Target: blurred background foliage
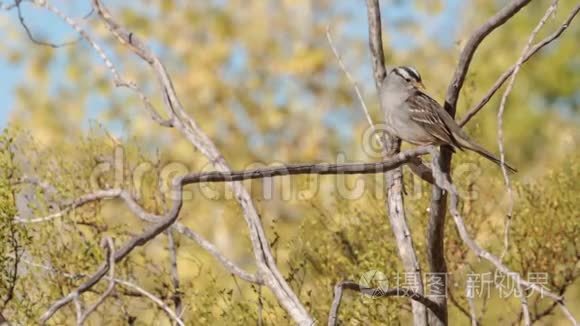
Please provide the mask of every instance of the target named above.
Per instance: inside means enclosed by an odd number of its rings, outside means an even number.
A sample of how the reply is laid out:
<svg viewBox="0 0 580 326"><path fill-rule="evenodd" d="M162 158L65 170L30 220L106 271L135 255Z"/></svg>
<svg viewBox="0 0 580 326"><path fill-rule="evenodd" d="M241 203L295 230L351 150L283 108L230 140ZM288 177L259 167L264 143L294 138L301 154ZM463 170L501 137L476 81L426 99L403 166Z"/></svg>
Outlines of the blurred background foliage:
<svg viewBox="0 0 580 326"><path fill-rule="evenodd" d="M158 214L168 207L160 173L210 170L207 160L180 135L153 122L134 94L112 86L112 77L91 48L82 41L55 49L30 43L13 9L0 17L0 60L21 70L24 78L9 81L13 98L9 105L0 103L6 122L0 141L0 305L0 310L8 319L23 324L34 323L48 305L80 283L77 273L91 273L104 257L98 242L105 236L113 236L117 245L146 226L131 215L120 201L107 201L72 211L63 218L37 224L15 224L12 217L32 218L56 211L55 202L64 202L91 191L91 174L100 162L111 160L121 147L124 163L120 185L112 174L104 174L96 181L102 189L117 184L138 194L141 205ZM376 161L362 150L362 136L368 127L352 88L333 55L325 36L327 24L347 67L360 84L374 120L381 121L372 81L366 37L366 12L362 2L307 1L150 1L107 2L114 15L134 32L144 37L165 63L186 109L212 138L233 168L242 169L257 163L336 162L339 155L350 161ZM575 21L563 36L524 65L508 100L504 123L507 158L521 171L513 177L516 198L507 263L517 272L548 272L550 289L564 293L577 318L580 313L580 289L578 285L580 178L579 122L580 86L579 25ZM403 272L385 212L381 176L276 178L273 198L265 198L263 182L248 181L279 264L297 293L319 321L326 321L334 284L343 279L359 280L368 271L380 271L389 277ZM382 2L387 65L415 65L433 97L441 102L460 50L470 33L506 1L392 1ZM259 319L270 325L290 323L288 318L268 291L236 279L191 241L176 234L184 307L183 319L189 324L253 324ZM472 234L482 245L499 255L503 248L503 228L508 199L499 169L473 155L461 153L454 158L455 180L470 195L461 207ZM253 258L240 209L221 184L188 186L192 198L186 202L179 221L207 237L241 266L253 271ZM534 1L482 44L473 61L458 107L458 117L479 100L499 75L514 62L550 1ZM174 291L170 278L166 235L135 251L117 269L117 275L141 285L171 305ZM452 223L448 223L446 243L450 281L450 324L467 324L465 290L466 274L492 272L490 265L474 257L458 238ZM167 317L144 297L121 287L89 320L90 324L168 324ZM346 324L407 324L410 305L403 299L371 299L347 292L339 318ZM107 51L125 78L136 81L160 109L163 103L151 70L114 40L94 15L81 22ZM425 234L430 188L406 172L408 218L425 269ZM22 3L23 16L38 39L61 43L78 37L60 23L51 14ZM490 297L474 299L482 324L517 322L520 314L517 298L502 299L493 290ZM497 152L498 94L466 128L481 144ZM538 36L538 40L555 30L576 3L565 0ZM357 180L365 181L365 193L346 201L335 186L341 182L352 188ZM88 1L73 4L53 3L79 20L90 9ZM72 304L57 314L54 324L72 324L75 314ZM532 296L531 311L537 315L550 308L551 302ZM151 168L137 186L133 181L135 168L146 161ZM565 320L557 308L540 321L547 325ZM105 281L82 298L92 303L106 287ZM13 182L32 175L51 187ZM13 278L15 256L20 256L19 277ZM289 193L281 190L286 183L293 185Z"/></svg>

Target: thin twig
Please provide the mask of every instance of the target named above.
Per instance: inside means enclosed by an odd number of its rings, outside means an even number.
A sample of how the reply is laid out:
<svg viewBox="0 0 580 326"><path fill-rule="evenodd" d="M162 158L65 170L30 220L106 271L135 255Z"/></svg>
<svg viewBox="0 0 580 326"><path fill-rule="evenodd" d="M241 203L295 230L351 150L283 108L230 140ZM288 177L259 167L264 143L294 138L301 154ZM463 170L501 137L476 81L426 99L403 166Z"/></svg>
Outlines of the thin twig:
<svg viewBox="0 0 580 326"><path fill-rule="evenodd" d="M84 313L82 313L82 308L80 304L80 296L83 292L80 287L70 292L68 295L57 301L57 304L61 302L66 303L72 301L75 305L77 313L77 325L82 325L86 319L106 298L113 290L115 285L114 278L114 270L115 258L114 247L111 239L109 238L105 240L105 247L108 248L106 263L104 264L104 268L108 269L110 278L111 280L107 289L99 299ZM41 324L45 324L48 319L53 315L64 305L54 304L40 317Z"/></svg>
<svg viewBox="0 0 580 326"><path fill-rule="evenodd" d="M514 199L513 191L505 162L505 156L503 128L503 117L508 96L511 92L514 86L516 77L524 61L524 57L531 47L534 40L537 34L557 8L558 0L554 0L546 11L544 15L530 35L526 43L516 64L510 79L501 99L499 109L497 115L497 122L498 126L497 133L497 139L500 156L500 164L508 196L508 211L506 215L504 229L504 247L499 260L503 260L509 249L509 234L511 222L513 217ZM527 302L523 302L522 306L525 324L529 325L531 324ZM525 294L522 291L522 298L525 298Z"/></svg>
<svg viewBox="0 0 580 326"><path fill-rule="evenodd" d="M107 259L109 266L109 285L105 292L101 295L97 301L87 309L85 311L77 321L77 325L83 325L88 316L98 308L113 291L115 287L115 271L114 252L115 250L112 238L108 237L104 239L104 244L107 251Z"/></svg>
<svg viewBox="0 0 580 326"><path fill-rule="evenodd" d="M449 291L448 294L449 300L465 317L470 320L472 319L470 312L464 307L462 306L458 300L454 296L452 291Z"/></svg>
<svg viewBox="0 0 580 326"><path fill-rule="evenodd" d="M345 74L350 83L351 83L363 110L368 123L377 142L382 150L385 150L385 145L379 133L375 123L373 122L368 109L358 85L356 81L347 69L345 64L333 41L330 29L330 25L327 25L326 32L327 39L333 53L336 58L341 69ZM407 164L411 171L422 179L433 185L432 175L430 168L425 165L419 157Z"/></svg>
<svg viewBox="0 0 580 326"><path fill-rule="evenodd" d="M384 145L380 137L377 133L376 129L371 117L368 109L360 91L358 84L354 79L346 67L339 53L334 44L331 33L330 26L331 25L327 25L326 30L326 36L330 47L339 64L340 68L342 69L350 83L352 84L360 104L362 108L368 123L372 130L375 136L378 143L380 144L381 148L384 148Z"/></svg>
<svg viewBox="0 0 580 326"><path fill-rule="evenodd" d="M478 47L485 38L496 29L506 23L512 17L528 4L532 0L515 0L510 2L504 7L491 17L471 35L467 43L463 49L460 56L452 81L449 85L447 92L445 103L445 108L454 118L456 109L456 105L473 57Z"/></svg>
<svg viewBox="0 0 580 326"><path fill-rule="evenodd" d="M133 290L152 301L167 314L170 319L174 320L177 324L181 326L185 325L182 320L178 317L176 313L170 309L170 307L166 304L159 298L132 282L125 280L116 278L112 279L108 276L102 277L108 280L113 281L117 284L121 285ZM51 273L57 273L61 275L74 280L80 277L85 277L89 275L84 274L74 274L66 272L60 272L56 270L52 267L30 261L31 260L22 259L22 262L30 266L31 266L43 269Z"/></svg>
<svg viewBox="0 0 580 326"><path fill-rule="evenodd" d="M513 216L514 198L513 191L507 169L505 163L505 152L503 140L503 117L508 96L511 92L515 83L516 77L524 61L524 57L531 47L534 40L537 34L557 8L558 0L554 0L546 11L544 15L530 35L514 68L507 86L502 96L499 109L497 115L498 130L497 131L497 139L500 156L500 165L502 172L508 195L508 211L506 215L504 229L504 247L499 259L503 260L509 249L509 241L510 227ZM532 324L526 295L521 284L517 284L521 295L522 307L522 314L524 318L524 324L528 326Z"/></svg>
<svg viewBox="0 0 580 326"><path fill-rule="evenodd" d="M133 237L124 243L116 252L114 256L114 261L119 262L131 253L137 247L144 245L171 226L175 222L179 215L183 202L182 179L178 177L173 181L173 190L176 197L173 201L173 206L170 211L157 222L141 233ZM40 318L41 323L45 323L61 308L71 302L74 298L90 289L102 279L106 274L109 268L107 263L101 265L98 269L86 282L82 284L74 291L54 303Z"/></svg>
<svg viewBox="0 0 580 326"><path fill-rule="evenodd" d="M15 215L14 220L18 223L23 223L27 224L34 223L42 223L46 222L62 217L70 211L94 201L114 198L119 196L121 193L121 189L113 189L111 190L105 190L97 191L93 193L82 196L72 201L73 202L66 205L66 207L59 211L42 217L26 219Z"/></svg>
<svg viewBox="0 0 580 326"><path fill-rule="evenodd" d="M173 293L172 297L175 307L175 311L178 316L181 316L183 312L182 297L178 270L177 263L177 249L175 241L173 234L171 230L167 230L166 232L168 240L168 248L170 260L170 273L173 286Z"/></svg>
<svg viewBox="0 0 580 326"><path fill-rule="evenodd" d="M139 286L133 283L124 280L116 279L115 280L116 283L122 285L138 292L152 301L159 307L167 314L169 318L176 322L180 326L185 326L185 324L177 314L165 303L160 299L151 293L145 290Z"/></svg>
<svg viewBox="0 0 580 326"><path fill-rule="evenodd" d="M82 196L78 199L72 201L71 205L76 208L90 203L107 199L118 198L124 200L127 206L138 218L151 223L158 223L164 217L148 213L140 206L129 192L121 189L112 189L108 190L104 190ZM226 268L230 273L239 277L251 283L262 284L263 280L259 277L251 274L245 271L223 255L217 247L197 233L180 223L176 223L171 226L181 234L195 241L201 247L208 252ZM37 223L50 221L53 218L43 217L30 219L17 219L17 222L24 223ZM62 216L65 214L60 212L49 216ZM72 208L68 207L62 211L68 211Z"/></svg>
<svg viewBox="0 0 580 326"><path fill-rule="evenodd" d="M459 125L463 127L468 122L489 102L495 93L499 90L512 74L517 64L514 64L500 76L483 98L466 113L459 123ZM572 10L570 14L556 31L541 41L535 44L525 55L523 63L527 62L531 57L543 48L557 39L567 30L573 20L580 11L580 3Z"/></svg>
<svg viewBox="0 0 580 326"><path fill-rule="evenodd" d="M169 127L173 127L173 119L172 115L169 119L163 119L159 114L149 99L139 87L133 82L124 80L119 73L112 61L99 44L96 43L92 38L82 27L82 26L73 19L65 14L57 8L46 3L36 5L44 7L56 15L77 32L95 51L99 56L113 77L113 85L116 87L122 87L127 88L136 93L144 105L153 120L163 126ZM90 12L86 17L90 16L94 11L93 7ZM27 32L29 32L27 28L25 28Z"/></svg>
<svg viewBox="0 0 580 326"><path fill-rule="evenodd" d="M43 7L55 14L57 16L76 31L92 48L94 48L97 53L113 76L115 81L120 81L121 78L117 70L108 56L104 51L90 36L81 26L80 24L73 19L62 12L62 11L46 2L42 3L34 3L41 7Z"/></svg>
<svg viewBox="0 0 580 326"><path fill-rule="evenodd" d="M34 43L43 46L47 46L53 48L58 48L71 45L76 43L80 41L80 37L74 40L65 42L58 44L37 39L32 32L26 23L23 16L21 8L21 4L25 0L15 0L13 5L3 9L9 10L16 7L17 11L18 18L21 25L25 31L29 39ZM34 4L38 4L42 5L39 0L39 4L36 1L29 1Z"/></svg>

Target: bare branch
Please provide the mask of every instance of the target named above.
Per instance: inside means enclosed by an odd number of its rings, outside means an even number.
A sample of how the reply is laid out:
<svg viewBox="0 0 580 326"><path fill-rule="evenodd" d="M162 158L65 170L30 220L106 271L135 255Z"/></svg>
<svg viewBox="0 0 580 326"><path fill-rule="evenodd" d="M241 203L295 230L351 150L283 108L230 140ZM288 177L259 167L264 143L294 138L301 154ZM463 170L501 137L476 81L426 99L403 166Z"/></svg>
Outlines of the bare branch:
<svg viewBox="0 0 580 326"><path fill-rule="evenodd" d="M407 297L423 305L428 308L434 313L438 315L440 314L440 310L437 304L426 297L410 289L404 288L392 288L386 289L365 287L351 281L341 281L334 287L334 298L330 310L328 320L328 325L333 326L338 324L338 316L344 289L346 289L359 292L359 293L377 298L384 297Z"/></svg>
<svg viewBox="0 0 580 326"><path fill-rule="evenodd" d="M135 200L129 192L121 189L111 189L109 190L104 190L82 196L77 200L72 201L72 205L77 208L92 202L100 201L105 199L120 198L125 201L127 206L138 218L151 223L156 223L163 219L163 216L151 214L144 210ZM180 233L198 243L198 245L207 251L225 267L231 273L249 282L259 284L263 284L262 279L247 272L240 268L233 262L227 258L210 242L197 233L180 223L176 223L171 226ZM61 212L55 213L45 217L30 219L19 219L18 222L23 223L38 223L52 220L56 216L60 217L64 216L64 212L72 210L68 207Z"/></svg>
<svg viewBox="0 0 580 326"><path fill-rule="evenodd" d="M183 312L182 298L179 275L177 265L177 250L175 240L173 234L171 230L167 230L166 232L168 239L168 246L170 261L170 273L174 292L172 296L175 308L175 311L178 316L181 316Z"/></svg>
<svg viewBox="0 0 580 326"><path fill-rule="evenodd" d="M179 326L184 326L185 324L177 314L166 304L160 299L154 295L135 284L124 280L116 279L115 280L116 283L124 286L136 291L149 299L155 303L159 307L168 315L170 319L174 320Z"/></svg>
<svg viewBox="0 0 580 326"><path fill-rule="evenodd" d="M135 92L143 103L146 109L154 121L163 126L169 127L173 127L173 117L171 116L167 120L162 118L152 104L150 100L134 82L124 80L121 76L109 57L101 47L100 45L96 43L88 33L82 28L80 24L65 14L57 8L47 3L34 3L40 6L43 6L47 9L55 14L76 31L95 51L99 56L107 68L111 73L113 77L113 82L114 86L127 88ZM90 16L95 11L92 8L90 12L86 17ZM28 29L25 27L26 31L29 33ZM56 48L60 46L52 46Z"/></svg>
<svg viewBox="0 0 580 326"><path fill-rule="evenodd" d="M145 230L140 234L135 236L126 242L113 256L115 262L119 262L132 252L137 247L145 244L172 225L177 218L181 209L183 203L182 198L182 178L177 177L173 184L173 190L177 197L173 202L173 208L158 222ZM101 265L95 273L85 282L67 296L54 303L41 317L41 323L44 323L53 316L53 314L65 305L69 303L77 296L92 288L96 284L105 276L109 268L107 263Z"/></svg>
<svg viewBox="0 0 580 326"><path fill-rule="evenodd" d="M330 29L330 25L327 25L326 32L326 36L330 47L339 64L340 68L342 69L350 83L352 84L360 104L363 109L366 118L369 125L372 129L378 143L383 147L385 147L380 137L376 132L375 124L373 122L368 109L360 91L358 84L347 69L339 53L334 44L331 33Z"/></svg>
<svg viewBox="0 0 580 326"><path fill-rule="evenodd" d="M21 1L16 0L9 4L4 4L3 1L0 1L0 10L9 11L15 8L19 5L19 2L25 1L23 0L19 0ZM2 321L0 318L0 322Z"/></svg>
<svg viewBox="0 0 580 326"><path fill-rule="evenodd" d="M515 83L515 79L524 61L524 57L529 50L537 34L557 8L558 0L553 0L551 4L546 11L544 15L530 35L526 44L523 49L519 58L516 63L510 79L501 99L497 117L498 128L497 129L497 139L500 156L500 165L508 195L508 211L506 215L504 229L504 247L499 260L503 260L509 249L509 234L511 222L513 216L514 198L513 191L507 169L505 165L505 153L503 141L503 117L508 96L511 92ZM526 301L523 301L522 307L525 324L529 325L531 324L528 306ZM522 295L522 299L525 299L525 295Z"/></svg>
<svg viewBox="0 0 580 326"><path fill-rule="evenodd" d="M15 7L17 10L19 21L21 25L25 31L29 39L34 43L38 45L51 47L52 48L58 48L74 44L78 42L82 38L78 38L74 40L65 42L58 44L40 40L35 37L30 29L26 23L22 14L21 5L24 0L16 0L12 6L8 6L5 10L9 10ZM36 4L36 1L30 1L31 3Z"/></svg>
<svg viewBox="0 0 580 326"><path fill-rule="evenodd" d="M449 301L468 319L472 321L472 326L476 326L480 324L476 320L476 325L473 325L473 314L460 304L460 303L455 297L451 291L449 291L448 294ZM468 302L470 304L470 308L471 308L471 304ZM468 300L469 302L469 298L467 298Z"/></svg>
<svg viewBox="0 0 580 326"><path fill-rule="evenodd" d="M105 248L108 248L106 262L104 266L108 269L110 273L109 276L111 280L108 288L98 300L84 313L82 313L82 308L80 304L79 297L82 292L78 288L69 293L69 294L56 302L67 302L73 301L75 304L77 312L77 325L82 325L86 319L106 298L110 294L114 288L115 283L114 280L114 268L115 260L114 247L111 239L109 238L104 241ZM54 304L40 317L41 324L45 324L48 319L64 306L64 304Z"/></svg>
<svg viewBox="0 0 580 326"><path fill-rule="evenodd" d="M386 77L387 71L385 65L384 53L383 49L382 40L381 12L378 0L366 0L367 9L369 36L369 45L371 53L371 58L373 66L375 85L378 91L380 92L380 87L384 78Z"/></svg>
<svg viewBox="0 0 580 326"><path fill-rule="evenodd" d="M457 208L458 204L458 195L453 194L449 197L451 198L449 211L454 219L457 229L463 241L477 256L485 259L494 265L496 269L512 279L517 284L521 287L526 289L530 289L542 295L544 295L557 302L565 316L575 325L577 324L575 319L567 308L564 302L564 298L536 284L521 279L518 274L514 273L502 263L500 259L482 248L470 237L464 222ZM525 297L524 293L521 297Z"/></svg>
<svg viewBox="0 0 580 326"><path fill-rule="evenodd" d="M510 2L493 16L491 17L473 33L462 51L451 83L448 88L445 102L445 108L453 117L455 114L457 101L470 65L472 59L478 47L485 38L498 27L504 24L532 0L515 0Z"/></svg>
<svg viewBox="0 0 580 326"><path fill-rule="evenodd" d="M468 295L467 299L469 307L469 316L471 321L471 325L474 326L478 326L479 324L477 316L475 303L473 297L469 296Z"/></svg>
<svg viewBox="0 0 580 326"><path fill-rule="evenodd" d="M77 321L77 325L83 325L85 321L91 313L95 311L106 299L113 291L115 287L115 268L114 255L115 250L113 242L111 238L108 237L104 239L104 244L107 251L107 259L109 267L109 285L105 292L101 295L97 301L85 311Z"/></svg>
<svg viewBox="0 0 580 326"><path fill-rule="evenodd" d="M405 271L412 273L421 273L421 269L414 246L410 229L407 222L404 205L402 173L402 169L398 168L385 173L385 181L387 198L386 203L388 213L387 213ZM369 44L373 66L374 79L379 99L381 95L381 85L387 73L384 57L382 39L381 13L378 0L366 0L367 9ZM400 151L401 140L394 136L387 134L384 141L385 149L384 153L386 157L397 155ZM414 301L412 302L413 318L414 325L425 325L427 321L427 311L424 306ZM424 291L422 279L419 279L417 291L422 295Z"/></svg>
<svg viewBox="0 0 580 326"><path fill-rule="evenodd" d="M404 152L399 153L380 162L374 163L352 163L330 164L326 163L312 164L294 164L278 167L271 167L253 170L226 172L210 172L191 174L184 177L185 184L204 182L225 182L238 181L250 179L257 179L287 175L312 174L326 175L345 174L372 174L381 173L392 170L410 162L415 156L427 154L429 150L427 147L418 147Z"/></svg>
<svg viewBox="0 0 580 326"><path fill-rule="evenodd" d="M120 42L150 65L157 77L166 108L174 120L175 127L221 172L231 172L224 158L215 145L192 118L187 114L179 100L170 77L164 66L158 58L137 35L129 32L114 20L108 11L99 0L92 0L93 6L101 19ZM229 183L243 211L248 228L254 254L258 268L264 277L265 283L272 291L281 305L298 324L305 325L311 325L314 321L304 306L288 284L279 270L273 257L269 243L262 226L260 218L249 194L240 182Z"/></svg>
<svg viewBox="0 0 580 326"><path fill-rule="evenodd" d="M121 190L119 189L113 189L109 190L105 190L97 191L93 193L82 196L76 199L71 203L64 205L68 207L52 214L47 215L47 216L29 219L22 218L18 216L14 216L14 220L19 223L40 223L45 222L62 217L63 216L70 211L94 201L113 198L120 196Z"/></svg>
<svg viewBox="0 0 580 326"><path fill-rule="evenodd" d="M231 274L236 276L248 282L260 285L264 284L263 278L259 275L254 275L247 272L240 267L235 263L226 257L221 253L217 247L189 228L179 223L174 224L174 228L179 232L185 236L197 242L200 247L207 251L227 269Z"/></svg>
<svg viewBox="0 0 580 326"><path fill-rule="evenodd" d="M185 325L181 319L177 316L175 312L171 310L169 306L166 304L159 298L147 291L142 288L136 284L128 281L116 278L112 279L108 275L103 278L109 280L135 291L141 295L148 298L152 301L167 314L170 319L174 320L177 324L181 326ZM75 274L64 272L60 272L49 266L44 265L33 262L28 260L22 259L22 262L27 264L27 265L43 269L51 273L58 273L68 278L72 279L76 279L79 277L84 277L88 275L83 274Z"/></svg>
<svg viewBox="0 0 580 326"><path fill-rule="evenodd" d="M240 171L223 172L215 171L188 174L182 177L182 185L200 183L223 182L239 181L253 179L271 178L276 176L310 174L327 175L350 174L371 174L382 173L399 167L404 164L408 163L418 156L428 154L432 149L424 146L401 152L381 162L371 163L344 163L334 164L322 163L312 164L308 163L304 164L290 164L290 165ZM147 215L148 213L138 207L135 207L136 203L129 194L122 190L116 189L102 190L82 196L65 205L66 207L62 210L46 216L30 219L25 219L18 216L14 218L18 223L40 223L49 221L63 216L70 211L91 202L120 197L126 200L128 205L135 211L137 215ZM151 221L157 217L150 217L145 220Z"/></svg>
<svg viewBox="0 0 580 326"><path fill-rule="evenodd" d="M129 89L135 92L140 99L144 105L146 110L150 113L151 119L156 122L160 125L166 127L170 127L170 128L174 126L174 118L172 114L168 119L163 119L159 114L153 105L150 100L138 86L134 82L120 81L115 83L117 87L124 87Z"/></svg>
<svg viewBox="0 0 580 326"><path fill-rule="evenodd" d="M458 209L458 205L459 199L454 186L451 182L449 174L442 172L440 164L433 164L433 171L438 187L447 191L450 195L450 199L449 212L453 218L458 232L463 242L473 251L476 256L484 259L491 263L498 271L511 278L520 289L522 305L527 307L527 302L525 293L523 289L536 291L538 294L546 296L558 303L561 309L568 319L576 326L576 321L564 303L564 298L552 292L545 288L531 282L521 279L518 274L513 272L506 266L502 263L500 259L484 249L472 239L468 232L462 217ZM438 163L437 155L434 151L433 161Z"/></svg>
<svg viewBox="0 0 580 326"><path fill-rule="evenodd" d="M505 23L532 0L514 0L509 3L489 19L472 34L462 51L451 82L448 87L445 101L444 108L453 118L455 115L457 102L467 74L472 59L477 49L483 40L492 32L497 28ZM444 241L446 206L447 193L436 185L432 186L432 196L429 210L430 214L428 225L427 237L428 247L428 261L430 266L431 272L442 273L446 273L447 269L444 254L445 250L444 245ZM450 169L452 153L448 147L443 146L441 149L441 154L437 159L433 158L433 166L438 165L443 174L450 175ZM446 302L441 300L440 305L446 307ZM439 324L447 324L446 320L437 322ZM435 174L435 168L433 167L431 172Z"/></svg>
<svg viewBox="0 0 580 326"><path fill-rule="evenodd" d="M507 81L514 71L516 67L514 63L507 71L502 74L482 99L468 111L458 124L463 127L468 122L490 101L493 96L503 85ZM567 18L556 31L541 41L535 44L525 55L522 62L523 63L527 62L531 57L543 48L557 39L567 30L573 20L580 11L580 5L577 5L571 12Z"/></svg>
<svg viewBox="0 0 580 326"><path fill-rule="evenodd" d="M116 262L120 261L137 246L142 245L152 239L158 234L171 226L177 217L182 204L182 187L186 184L204 181L204 179L216 181L226 181L228 177L245 179L261 175L274 175L272 170L266 169L269 174L250 172L206 174L199 174L187 175L179 178L175 181L174 190L178 197L174 202L174 206L168 216L158 218L144 211L132 198L129 194L119 189L104 190L83 196L73 202L64 210L45 217L32 219L33 222L44 222L62 216L68 211L94 201L109 198L119 197L125 200L128 206L138 217L150 221L156 221L156 225L126 243L114 256ZM93 277L68 296L56 302L42 317L43 323L47 320L61 307L73 300L75 296L83 293L99 281L105 274L108 268L106 264L100 267ZM396 167L419 153L427 153L430 149L422 147L398 154L394 157L381 163L372 163L368 166L364 164L362 166L368 168L369 166L375 169L368 172L383 172L381 168L385 166ZM314 172L322 174L336 173L329 170L327 165L313 165L318 167ZM353 173L353 164L342 167L342 173ZM304 172L304 167L300 166L296 169L290 169L295 172ZM217 255L218 259L223 262L225 260L221 255ZM211 252L216 256L217 251ZM24 221L18 218L19 223ZM224 266L232 266L231 263ZM354 167L360 168L358 164Z"/></svg>
<svg viewBox="0 0 580 326"><path fill-rule="evenodd" d="M115 82L122 80L117 70L108 56L100 46L94 41L92 39L88 33L82 28L80 24L65 14L57 8L49 4L45 1L33 2L38 6L43 7L52 12L75 30L84 40L88 42L91 47L95 50L108 69L112 73Z"/></svg>

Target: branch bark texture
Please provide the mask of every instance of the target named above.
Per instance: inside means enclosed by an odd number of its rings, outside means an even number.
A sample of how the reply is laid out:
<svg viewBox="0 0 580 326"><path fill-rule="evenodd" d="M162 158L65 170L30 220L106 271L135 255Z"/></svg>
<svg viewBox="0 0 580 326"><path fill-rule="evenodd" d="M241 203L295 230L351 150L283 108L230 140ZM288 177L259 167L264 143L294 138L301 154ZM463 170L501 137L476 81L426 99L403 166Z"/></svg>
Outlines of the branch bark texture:
<svg viewBox="0 0 580 326"><path fill-rule="evenodd" d="M385 173L385 179L387 198L386 206L387 206L389 220L394 234L399 252L405 272L410 273L417 273L421 276L421 269L413 243L410 229L407 222L404 205L402 173L402 169L398 168ZM380 99L381 85L387 73L385 65L382 37L381 13L378 0L366 0L367 7L369 43L373 67L374 79L377 92ZM392 135L386 135L384 144L385 146L385 156L388 157L395 155L400 151L401 140ZM427 316L425 306L418 302L414 301L412 303L413 319L414 325L425 325ZM417 292L422 295L424 292L422 279L419 277Z"/></svg>
<svg viewBox="0 0 580 326"><path fill-rule="evenodd" d="M444 107L447 112L453 117L455 117L456 107L460 92L462 88L472 59L477 49L483 40L498 27L502 25L528 4L532 0L514 0L509 3L477 29L470 37L467 43L462 51L452 80L448 87ZM444 245L444 239L446 204L447 193L436 185L433 184L427 235L428 249L427 255L431 272L436 273L447 273L447 269L444 254L445 250ZM450 175L450 169L452 154L451 150L446 147L441 147L441 155L438 164L444 174ZM445 319L440 319L431 314L428 318L431 325L447 325L447 313L444 313ZM436 297L441 308L447 310L446 298ZM447 287L446 283L443 290Z"/></svg>

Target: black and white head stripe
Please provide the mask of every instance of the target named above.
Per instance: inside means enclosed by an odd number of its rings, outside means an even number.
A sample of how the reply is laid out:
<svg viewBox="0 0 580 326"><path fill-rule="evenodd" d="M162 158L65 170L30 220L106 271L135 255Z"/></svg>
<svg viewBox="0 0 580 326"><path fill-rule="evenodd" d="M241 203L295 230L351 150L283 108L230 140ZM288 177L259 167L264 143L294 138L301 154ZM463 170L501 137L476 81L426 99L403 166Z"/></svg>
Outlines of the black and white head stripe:
<svg viewBox="0 0 580 326"><path fill-rule="evenodd" d="M400 66L393 69L393 72L398 75L404 79L408 81L413 80L417 82L422 82L421 77L417 70L411 67L404 66Z"/></svg>

